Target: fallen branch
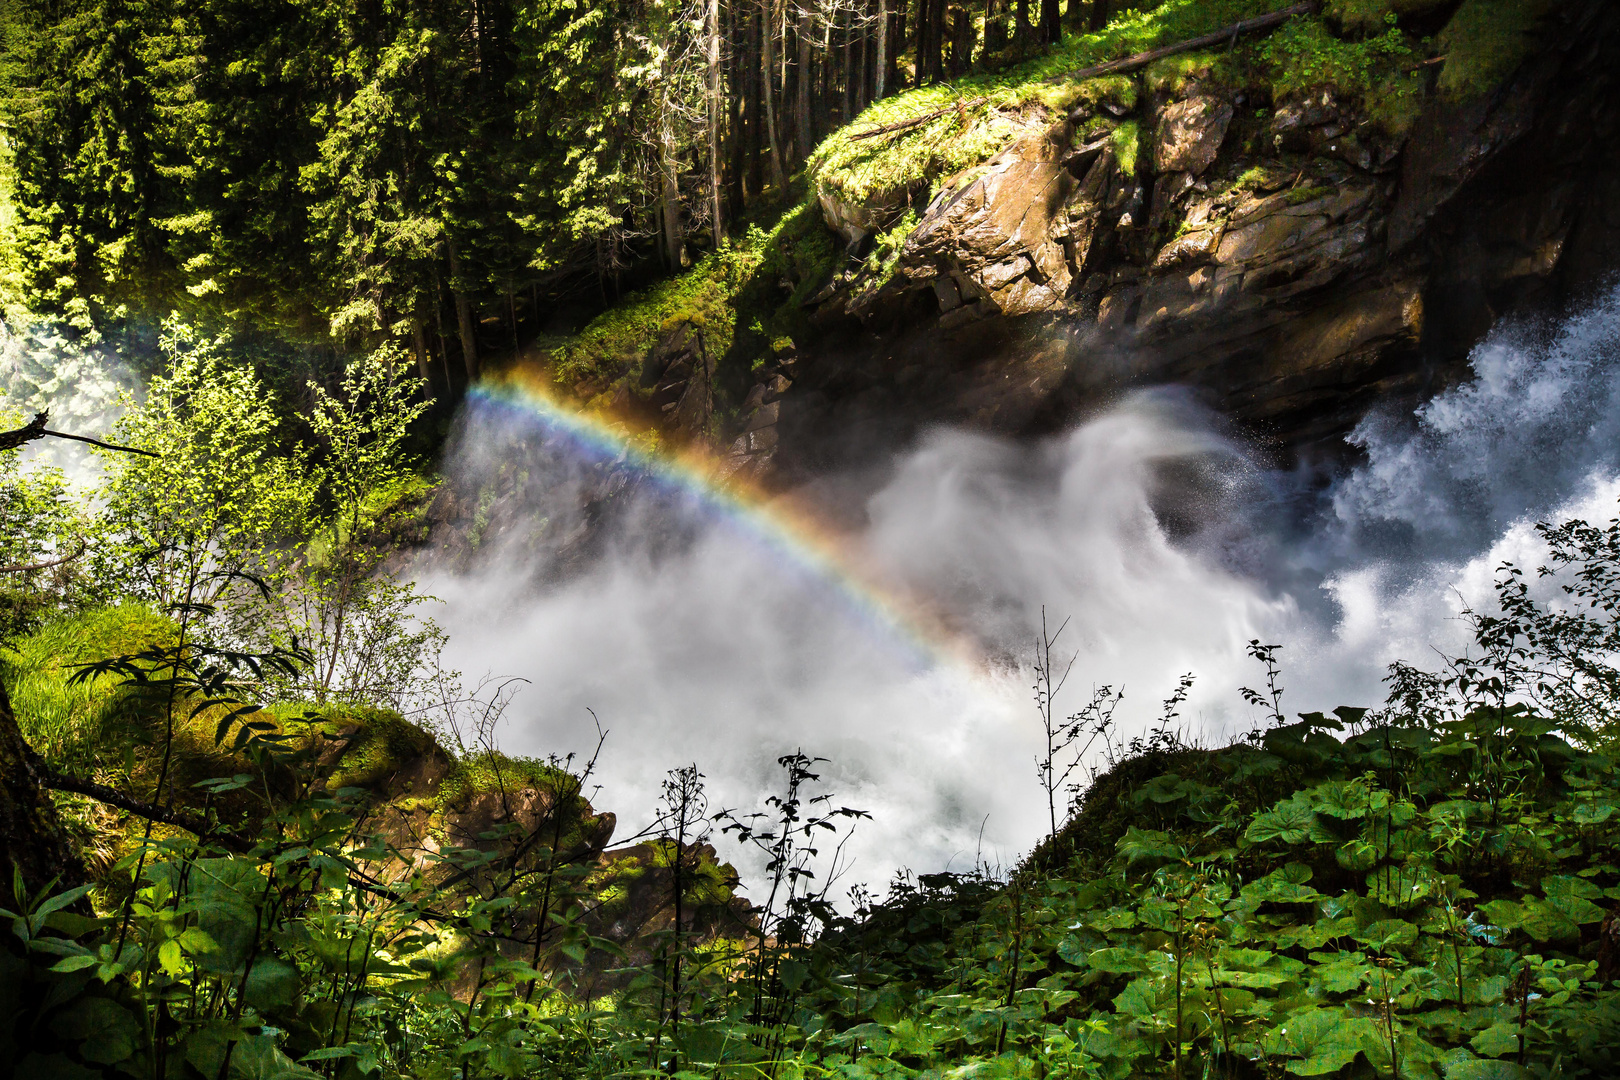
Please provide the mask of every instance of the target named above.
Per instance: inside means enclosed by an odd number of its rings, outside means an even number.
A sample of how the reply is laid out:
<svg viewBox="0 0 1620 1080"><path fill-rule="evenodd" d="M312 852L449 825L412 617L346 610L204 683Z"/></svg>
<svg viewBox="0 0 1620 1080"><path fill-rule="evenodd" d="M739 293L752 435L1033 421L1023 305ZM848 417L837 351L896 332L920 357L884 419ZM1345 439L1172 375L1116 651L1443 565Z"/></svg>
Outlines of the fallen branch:
<svg viewBox="0 0 1620 1080"><path fill-rule="evenodd" d="M1238 22L1220 30L1176 43L1089 67L1059 73L1042 80L1048 83L1070 80L1080 81L1102 75L1134 70L1162 58L1220 43L1234 41L1237 37L1276 26L1297 15L1313 13L1319 6L1320 0L1306 0L1278 11Z"/></svg>
<svg viewBox="0 0 1620 1080"><path fill-rule="evenodd" d="M45 434L45 426L49 413L41 412L36 414L33 420L22 428L5 431L0 431L0 451L12 449L39 438Z"/></svg>
<svg viewBox="0 0 1620 1080"><path fill-rule="evenodd" d="M967 108L977 106L989 99L983 96L972 99L959 99L946 106L912 118L854 133L849 137L853 140L862 140L901 132L919 127L954 111L961 113Z"/></svg>

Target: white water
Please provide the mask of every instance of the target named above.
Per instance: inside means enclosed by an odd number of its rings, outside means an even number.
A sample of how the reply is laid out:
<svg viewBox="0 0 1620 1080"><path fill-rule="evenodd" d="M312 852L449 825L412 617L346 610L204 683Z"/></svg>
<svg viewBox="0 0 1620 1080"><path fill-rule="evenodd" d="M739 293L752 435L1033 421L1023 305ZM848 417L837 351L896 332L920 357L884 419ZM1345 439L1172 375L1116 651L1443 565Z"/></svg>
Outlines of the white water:
<svg viewBox="0 0 1620 1080"><path fill-rule="evenodd" d="M1559 327L1501 329L1473 355L1475 378L1408 416L1373 416L1354 433L1367 462L1314 496L1294 476L1264 472L1174 391L1141 394L1060 438L1024 446L957 431L936 431L888 465L854 508L861 524L852 537L889 587L924 596L979 642L985 664L930 663L748 533L650 496L617 519L606 546L585 568L558 575L544 535L506 536L473 573L429 572L423 585L441 599L453 667L529 678L499 735L507 751L537 754L589 748L591 707L609 730L596 802L632 827L648 820L664 770L693 761L707 774L713 805L757 808L774 781L774 757L797 748L831 759L823 773L839 802L871 811L850 846L850 879L880 883L898 867L967 869L978 857L1008 865L1041 837L1047 810L1032 767L1039 732L1026 669L1043 605L1054 623L1069 619L1059 652L1079 654L1064 704L1077 708L1095 682L1125 686L1127 735L1149 723L1183 671L1198 677L1182 716L1193 736L1217 742L1256 720L1235 691L1261 678L1243 647L1252 637L1283 644L1285 703L1292 711L1378 703L1384 666L1397 657L1422 665L1462 644L1459 605L1488 603L1495 567L1506 558L1534 567L1540 554L1532 525L1539 518L1612 518L1620 488L1620 292ZM481 476L493 469L499 433L474 416L447 468ZM559 464L554 510L564 517L579 472ZM678 542L669 542L668 515L681 517ZM553 583L530 590L513 584L538 577Z"/></svg>

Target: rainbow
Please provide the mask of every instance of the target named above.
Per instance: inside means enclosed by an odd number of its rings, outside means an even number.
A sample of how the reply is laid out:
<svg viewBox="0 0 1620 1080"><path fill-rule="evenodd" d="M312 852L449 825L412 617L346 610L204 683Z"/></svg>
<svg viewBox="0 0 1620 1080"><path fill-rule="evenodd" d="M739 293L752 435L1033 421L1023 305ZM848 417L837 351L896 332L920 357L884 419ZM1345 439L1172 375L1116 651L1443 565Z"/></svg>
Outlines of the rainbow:
<svg viewBox="0 0 1620 1080"><path fill-rule="evenodd" d="M780 498L769 498L756 486L724 473L714 455L693 451L656 455L637 446L622 425L571 406L552 392L546 374L519 368L485 379L468 394L475 403L520 411L583 458L624 461L662 489L688 498L710 515L797 570L801 578L832 592L847 611L887 642L902 648L918 668L972 663L972 650L918 603L882 587L863 570L842 539L824 525Z"/></svg>

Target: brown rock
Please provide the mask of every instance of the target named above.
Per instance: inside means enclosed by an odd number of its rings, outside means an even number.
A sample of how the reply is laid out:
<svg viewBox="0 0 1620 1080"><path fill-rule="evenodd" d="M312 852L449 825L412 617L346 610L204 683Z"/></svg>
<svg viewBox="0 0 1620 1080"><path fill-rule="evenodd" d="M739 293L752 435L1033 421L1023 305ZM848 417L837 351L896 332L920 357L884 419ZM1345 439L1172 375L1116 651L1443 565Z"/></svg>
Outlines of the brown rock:
<svg viewBox="0 0 1620 1080"><path fill-rule="evenodd" d="M776 424L779 418L780 410L780 402L772 401L757 408L748 419L744 429L745 433L754 431L760 428Z"/></svg>
<svg viewBox="0 0 1620 1080"><path fill-rule="evenodd" d="M1207 96L1198 96L1167 105L1161 113L1153 154L1154 168L1157 173L1185 172L1195 176L1201 173L1215 160L1233 115L1231 103Z"/></svg>

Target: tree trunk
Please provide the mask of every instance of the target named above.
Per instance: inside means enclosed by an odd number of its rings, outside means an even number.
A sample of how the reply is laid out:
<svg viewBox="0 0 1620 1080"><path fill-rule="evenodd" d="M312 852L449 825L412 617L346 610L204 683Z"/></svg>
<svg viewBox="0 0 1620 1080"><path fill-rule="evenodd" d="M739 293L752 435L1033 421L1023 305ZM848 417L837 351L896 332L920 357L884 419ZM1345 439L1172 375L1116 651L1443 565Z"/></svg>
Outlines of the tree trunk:
<svg viewBox="0 0 1620 1080"><path fill-rule="evenodd" d="M798 8L798 15L796 31L796 58L795 67L796 89L796 159L801 162L807 158L813 145L812 119L811 115L812 67L811 33L812 29L811 12L801 3Z"/></svg>
<svg viewBox="0 0 1620 1080"><path fill-rule="evenodd" d="M417 366L419 376L423 383L423 393L430 400L433 396L433 385L424 328L420 318L414 315L411 320L413 350Z"/></svg>
<svg viewBox="0 0 1620 1080"><path fill-rule="evenodd" d="M945 80L944 49L947 31L946 10L946 0L931 0L930 20L933 30L931 37L931 50L929 56L929 69L930 81L936 84Z"/></svg>
<svg viewBox="0 0 1620 1080"><path fill-rule="evenodd" d="M1090 0L1090 14L1089 31L1098 32L1105 28L1109 20L1109 0Z"/></svg>
<svg viewBox="0 0 1620 1080"><path fill-rule="evenodd" d="M761 0L761 94L764 106L765 128L770 155L773 182L780 195L786 192L786 182L777 132L773 99L773 85L775 62L773 43L775 23L772 0Z"/></svg>
<svg viewBox="0 0 1620 1080"><path fill-rule="evenodd" d="M457 247L453 240L447 240L447 248L451 278L451 290L456 312L464 365L467 374L469 388L477 380L480 368L476 336L470 301L461 277L461 264Z"/></svg>
<svg viewBox="0 0 1620 1080"><path fill-rule="evenodd" d="M741 212L746 202L745 177L747 166L747 146L744 127L746 89L751 69L744 34L746 22L739 19L735 7L728 5L721 11L725 18L726 42L731 54L727 82L727 122L726 129L728 164L726 179L727 215L732 218Z"/></svg>
<svg viewBox="0 0 1620 1080"><path fill-rule="evenodd" d="M445 382L446 399L450 399L454 392L452 375L448 357L448 345L445 331L443 307L443 295L436 265L433 270L434 284L434 313L441 360Z"/></svg>
<svg viewBox="0 0 1620 1080"><path fill-rule="evenodd" d="M860 89L864 73L864 55L859 46L860 33L857 14L853 9L848 16L848 23L844 32L843 57L844 68L843 123L847 123L854 118L859 108Z"/></svg>
<svg viewBox="0 0 1620 1080"><path fill-rule="evenodd" d="M681 207L678 181L679 177L673 123L673 109L669 99L669 81L666 77L661 95L658 141L660 184L659 204L663 227L664 256L671 271L676 273L685 266L684 238L681 219Z"/></svg>
<svg viewBox="0 0 1620 1080"><path fill-rule="evenodd" d="M4 687L0 684L0 870L0 906L19 912L25 899L13 896L11 867L20 872L25 890L35 893L55 878L57 892L80 885L85 875L81 862L66 838L49 795L40 785L34 767L34 755L21 733Z"/></svg>
<svg viewBox="0 0 1620 1080"><path fill-rule="evenodd" d="M714 246L718 247L725 237L722 204L721 126L723 116L721 98L720 65L721 55L720 0L708 0L708 23L709 29L707 47L710 180L712 203L712 234Z"/></svg>
<svg viewBox="0 0 1620 1080"><path fill-rule="evenodd" d="M889 65L888 46L889 14L886 0L877 0L876 40L875 44L876 58L874 100L880 100L884 97Z"/></svg>
<svg viewBox="0 0 1620 1080"><path fill-rule="evenodd" d="M764 112L761 89L763 82L764 62L762 58L761 28L762 20L758 8L750 10L743 32L748 63L745 70L744 111L746 131L745 153L747 170L745 194L757 195L764 190L764 164L766 150Z"/></svg>
<svg viewBox="0 0 1620 1080"><path fill-rule="evenodd" d="M925 84L927 69L926 58L929 52L931 34L930 29L932 0L916 0L917 13L915 34L913 86L920 87Z"/></svg>
<svg viewBox="0 0 1620 1080"><path fill-rule="evenodd" d="M1060 16L1060 0L1041 0L1041 30L1043 40L1049 44L1056 44L1061 41L1062 31Z"/></svg>

